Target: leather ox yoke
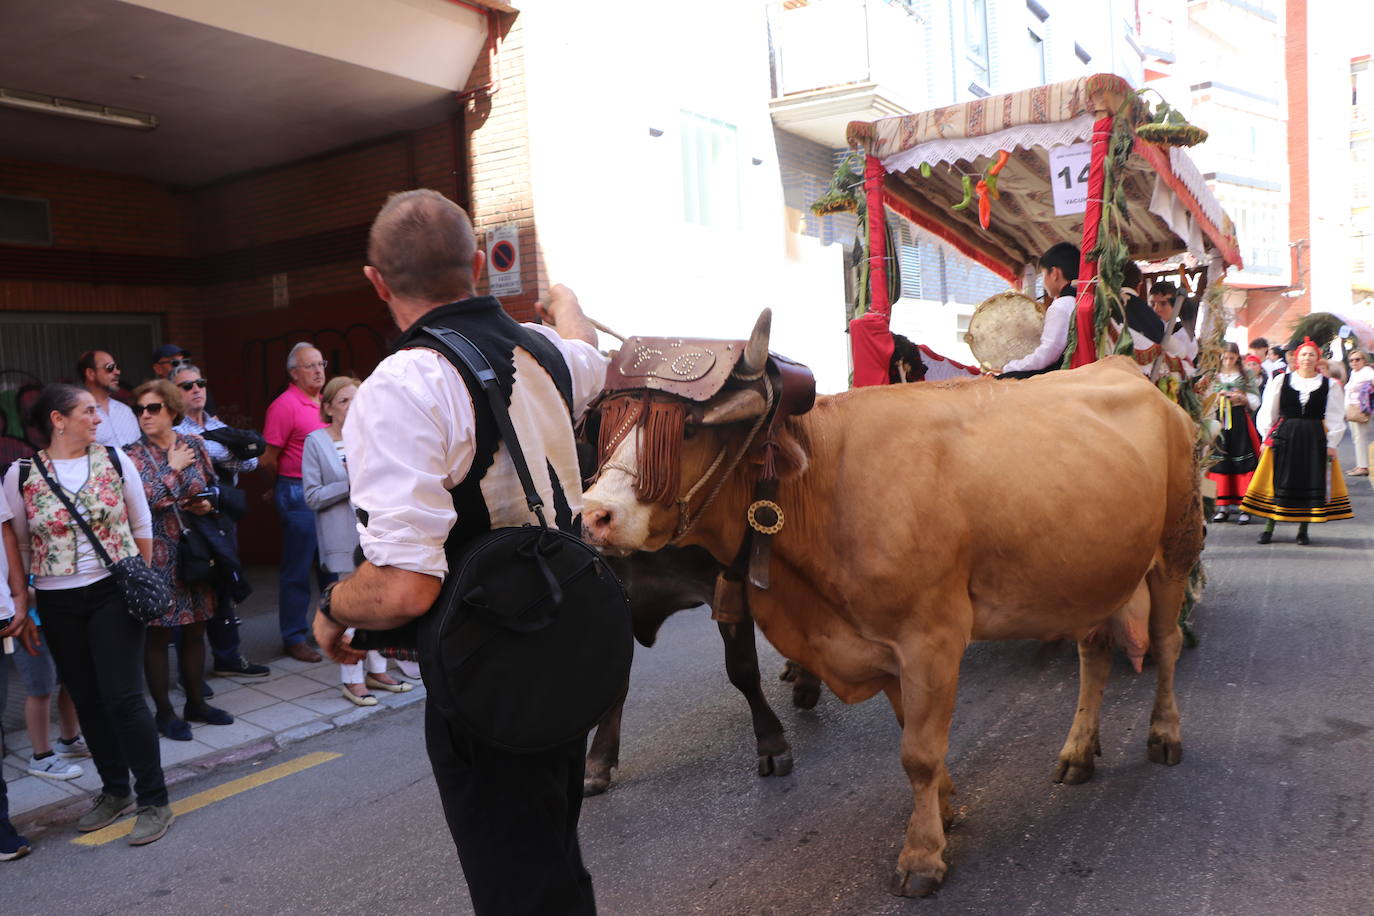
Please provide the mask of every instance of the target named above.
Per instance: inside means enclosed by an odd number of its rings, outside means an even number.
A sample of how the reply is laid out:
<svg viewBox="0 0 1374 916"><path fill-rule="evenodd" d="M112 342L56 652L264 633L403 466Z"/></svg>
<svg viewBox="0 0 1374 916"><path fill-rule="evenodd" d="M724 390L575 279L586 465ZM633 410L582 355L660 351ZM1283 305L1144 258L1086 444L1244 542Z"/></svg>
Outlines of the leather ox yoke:
<svg viewBox="0 0 1374 916"><path fill-rule="evenodd" d="M630 337L611 362L601 398L600 463L603 468L618 444L635 429L641 430L638 468L621 468L634 477L637 496L644 501L678 506L679 522L673 541L681 539L702 515L724 483L743 460L757 461L759 468L745 534L733 563L720 575L712 604L714 619L735 623L748 617L743 581L746 570L754 587L768 588L771 540L784 526L784 516L776 500L779 484L773 459L779 436L788 418L809 412L815 401L815 378L807 366L770 352L761 368L752 368L745 359L750 340ZM710 403L721 395L748 389L758 393L764 411L737 421L750 424L746 438L732 456L724 448L703 477L682 496L680 482L680 456L686 426L709 422Z"/></svg>

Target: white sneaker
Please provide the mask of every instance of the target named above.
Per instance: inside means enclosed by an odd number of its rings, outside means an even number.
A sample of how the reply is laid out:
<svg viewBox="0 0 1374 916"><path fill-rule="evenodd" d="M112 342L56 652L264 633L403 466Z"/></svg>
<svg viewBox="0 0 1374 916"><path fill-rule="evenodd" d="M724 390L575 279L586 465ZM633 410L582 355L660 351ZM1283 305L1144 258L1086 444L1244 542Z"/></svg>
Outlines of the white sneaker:
<svg viewBox="0 0 1374 916"><path fill-rule="evenodd" d="M53 748L59 757L70 759L87 758L92 756L83 737L79 735L69 743L60 738L55 741Z"/></svg>
<svg viewBox="0 0 1374 916"><path fill-rule="evenodd" d="M31 755L28 762L27 772L33 775L56 780L69 780L81 777L85 773L79 765L65 761L56 753L42 759Z"/></svg>

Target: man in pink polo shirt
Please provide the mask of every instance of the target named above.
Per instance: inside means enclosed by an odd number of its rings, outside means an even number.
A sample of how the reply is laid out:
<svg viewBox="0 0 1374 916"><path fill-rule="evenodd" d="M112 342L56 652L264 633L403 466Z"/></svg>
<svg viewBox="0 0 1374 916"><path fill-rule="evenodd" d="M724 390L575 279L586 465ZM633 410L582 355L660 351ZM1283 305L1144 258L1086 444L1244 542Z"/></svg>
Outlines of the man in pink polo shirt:
<svg viewBox="0 0 1374 916"><path fill-rule="evenodd" d="M307 434L326 426L320 415L319 393L324 386L326 363L320 351L308 343L302 342L293 346L286 362L291 383L268 407L263 433L268 446L258 465L270 478L275 474L274 500L283 523L282 559L279 578L279 623L285 651L290 657L307 662L319 662L322 658L306 641L309 633L307 615L311 594L310 575L316 559L316 540L314 515L304 500L301 475L303 444Z"/></svg>

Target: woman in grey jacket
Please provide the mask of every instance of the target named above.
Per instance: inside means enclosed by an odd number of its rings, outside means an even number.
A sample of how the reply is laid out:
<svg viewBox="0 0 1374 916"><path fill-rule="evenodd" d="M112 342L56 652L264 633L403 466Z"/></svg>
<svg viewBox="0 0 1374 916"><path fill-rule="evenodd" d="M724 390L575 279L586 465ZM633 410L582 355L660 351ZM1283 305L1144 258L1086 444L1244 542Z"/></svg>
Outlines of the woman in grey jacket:
<svg viewBox="0 0 1374 916"><path fill-rule="evenodd" d="M355 570L354 555L359 543L353 510L349 500L349 483L342 434L349 406L361 381L350 377L336 377L327 383L321 393L321 417L329 426L311 433L305 438L302 460L302 478L305 502L316 514L316 533L321 562L328 571L337 575L345 575ZM411 684L398 681L386 673L387 660L375 651L369 651L364 662L340 665L343 697L360 706L376 706L377 700L368 687L399 693L413 689Z"/></svg>

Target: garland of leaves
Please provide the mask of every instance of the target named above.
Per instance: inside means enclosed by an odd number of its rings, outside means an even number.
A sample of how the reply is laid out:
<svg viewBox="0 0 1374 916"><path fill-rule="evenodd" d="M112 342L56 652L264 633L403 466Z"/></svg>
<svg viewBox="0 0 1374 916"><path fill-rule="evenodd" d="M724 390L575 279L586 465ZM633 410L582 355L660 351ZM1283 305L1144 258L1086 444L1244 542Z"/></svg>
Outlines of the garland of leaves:
<svg viewBox="0 0 1374 916"><path fill-rule="evenodd" d="M826 191L810 205L811 212L819 217L844 212L854 212L856 217L856 234L854 254L859 270L859 277L855 292L855 301L849 304L847 321L865 314L870 306L871 261L869 255L869 244L867 198L864 187L865 153L856 150L844 158L837 166ZM888 272L890 294L901 289L900 261L895 255L895 242L890 225L885 223L886 251L885 261Z"/></svg>

